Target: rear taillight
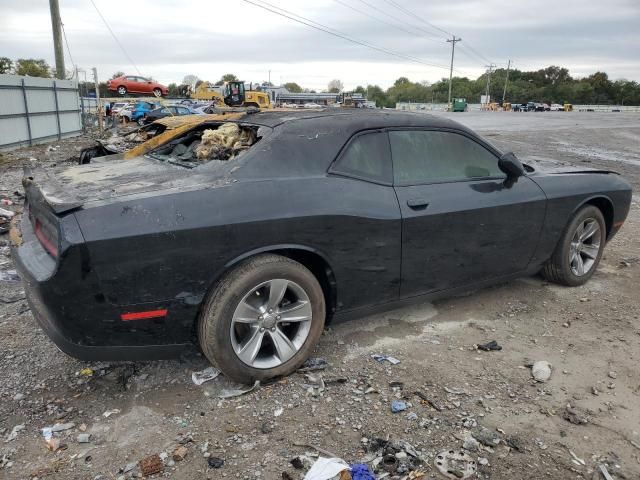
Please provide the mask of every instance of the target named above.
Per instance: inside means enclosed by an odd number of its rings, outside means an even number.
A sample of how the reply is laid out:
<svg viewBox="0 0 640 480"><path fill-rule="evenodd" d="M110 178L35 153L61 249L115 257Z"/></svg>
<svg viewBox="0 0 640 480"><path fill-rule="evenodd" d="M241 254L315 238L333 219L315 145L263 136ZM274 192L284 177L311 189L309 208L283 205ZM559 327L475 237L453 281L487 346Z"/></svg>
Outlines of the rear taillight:
<svg viewBox="0 0 640 480"><path fill-rule="evenodd" d="M57 258L58 256L58 232L56 227L50 223L46 218L34 217L30 209L29 216L36 236L44 248L52 257Z"/></svg>

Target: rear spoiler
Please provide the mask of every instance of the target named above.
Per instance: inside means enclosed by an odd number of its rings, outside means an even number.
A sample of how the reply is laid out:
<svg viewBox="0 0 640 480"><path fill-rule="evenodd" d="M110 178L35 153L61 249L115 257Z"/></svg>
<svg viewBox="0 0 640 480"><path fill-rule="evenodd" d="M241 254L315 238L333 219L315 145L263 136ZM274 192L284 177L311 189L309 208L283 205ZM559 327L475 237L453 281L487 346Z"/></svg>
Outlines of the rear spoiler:
<svg viewBox="0 0 640 480"><path fill-rule="evenodd" d="M25 165L23 168L23 177L22 182L27 198L31 204L38 203L46 204L55 214L61 214L81 207L83 203L79 198L65 191L61 184L49 175L42 167L34 165Z"/></svg>

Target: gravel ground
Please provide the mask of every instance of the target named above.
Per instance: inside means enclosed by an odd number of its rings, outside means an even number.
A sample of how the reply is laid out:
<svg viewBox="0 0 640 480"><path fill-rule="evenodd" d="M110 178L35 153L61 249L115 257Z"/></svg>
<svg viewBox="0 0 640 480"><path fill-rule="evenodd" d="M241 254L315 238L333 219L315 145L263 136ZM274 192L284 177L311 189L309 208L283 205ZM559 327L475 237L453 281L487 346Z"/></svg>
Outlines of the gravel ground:
<svg viewBox="0 0 640 480"><path fill-rule="evenodd" d="M600 464L616 479L640 479L640 298L640 199L636 196L627 222L609 246L593 279L584 287L566 288L550 284L537 277L525 278L468 294L331 326L323 336L315 354L330 363L323 372L324 392L304 387L314 380L298 373L235 398L218 398L226 383L222 376L196 387L190 375L208 366L196 349L177 360L138 363L77 361L59 352L37 326L25 303L20 282L0 279L0 373L0 478L119 479L143 474L136 462L155 453L168 456L156 477L185 478L302 479L308 464L300 471L289 462L295 457L334 454L351 463L375 458L383 447L418 464L421 457L426 478L440 478L434 461L438 452L466 448L478 465L477 477L487 479L600 479ZM470 112L452 117L476 129L501 148L515 151L523 160L540 164L551 161L618 170L631 181L637 193L640 186L640 115L613 113L498 113ZM92 138L86 136L0 155L0 194L16 201L10 208L18 210L22 158L36 157L49 166L71 161ZM549 361L553 372L547 383L534 382L528 365L535 361ZM57 424L73 424L53 437L54 452L48 449L41 429ZM6 234L0 236L0 273L11 269ZM503 348L499 351L478 351L473 345L494 340ZM401 363L378 362L370 357L375 353L394 355ZM408 409L395 414L389 409L393 400L404 400ZM225 459L219 470L207 464L210 457ZM378 438L409 442L387 444Z"/></svg>

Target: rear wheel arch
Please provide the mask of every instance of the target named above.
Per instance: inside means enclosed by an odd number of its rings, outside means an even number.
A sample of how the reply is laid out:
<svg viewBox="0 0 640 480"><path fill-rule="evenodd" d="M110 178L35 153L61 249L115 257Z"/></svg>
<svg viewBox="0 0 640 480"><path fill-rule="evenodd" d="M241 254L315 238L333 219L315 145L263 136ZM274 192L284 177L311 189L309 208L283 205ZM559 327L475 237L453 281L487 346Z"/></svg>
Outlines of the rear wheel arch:
<svg viewBox="0 0 640 480"><path fill-rule="evenodd" d="M332 317L337 307L337 284L334 271L326 255L313 248L307 246L295 244L279 244L260 248L252 250L241 255L226 263L224 267L218 272L206 292L210 292L223 277L241 263L253 257L267 253L279 255L289 258L296 261L306 267L316 278L322 287L325 299L326 309L326 324L330 323Z"/></svg>

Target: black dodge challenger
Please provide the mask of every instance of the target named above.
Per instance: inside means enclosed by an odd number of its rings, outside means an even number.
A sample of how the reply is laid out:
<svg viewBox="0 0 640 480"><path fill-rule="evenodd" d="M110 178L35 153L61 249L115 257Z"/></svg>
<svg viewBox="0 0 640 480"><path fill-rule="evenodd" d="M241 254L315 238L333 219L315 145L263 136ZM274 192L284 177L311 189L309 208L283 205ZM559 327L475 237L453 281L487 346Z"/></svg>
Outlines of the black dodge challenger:
<svg viewBox="0 0 640 480"><path fill-rule="evenodd" d="M621 227L630 208L631 186L612 171L584 170L544 172L520 163L512 153L503 154L468 128L444 118L424 114L353 110L302 112L271 112L237 115L228 123L203 123L138 158L104 157L54 173L38 168L25 168L26 208L11 232L13 256L24 282L30 306L40 325L62 351L82 359L136 359L169 357L195 342L226 375L238 381L262 380L294 371L310 354L328 321L384 310L413 300L432 298L541 271L548 280L571 286L583 284L594 274L605 245ZM229 132L244 136L225 144Z"/></svg>

